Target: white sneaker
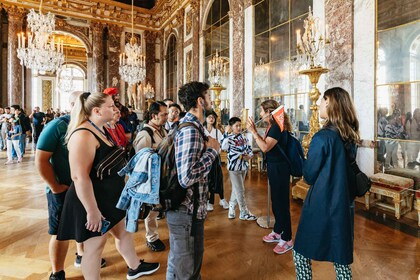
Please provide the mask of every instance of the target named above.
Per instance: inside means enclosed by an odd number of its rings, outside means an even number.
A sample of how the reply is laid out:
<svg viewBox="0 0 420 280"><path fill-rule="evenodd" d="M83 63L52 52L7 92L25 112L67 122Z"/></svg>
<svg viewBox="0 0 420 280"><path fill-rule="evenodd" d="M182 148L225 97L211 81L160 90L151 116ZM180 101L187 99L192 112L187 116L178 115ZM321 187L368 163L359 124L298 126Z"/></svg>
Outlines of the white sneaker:
<svg viewBox="0 0 420 280"><path fill-rule="evenodd" d="M214 204L210 204L208 201L207 206L207 211L210 212L214 210L213 205Z"/></svg>
<svg viewBox="0 0 420 280"><path fill-rule="evenodd" d="M236 206L236 204L231 202L229 204L228 218L230 219L234 219L236 216L235 210Z"/></svg>
<svg viewBox="0 0 420 280"><path fill-rule="evenodd" d="M7 160L4 164L7 165L12 164L15 162L12 160Z"/></svg>
<svg viewBox="0 0 420 280"><path fill-rule="evenodd" d="M240 218L242 220L249 221L253 221L257 220L257 217L250 212L248 212L242 213L241 211L239 219Z"/></svg>
<svg viewBox="0 0 420 280"><path fill-rule="evenodd" d="M219 201L219 205L223 207L223 209L229 209L229 205L225 199L223 199Z"/></svg>

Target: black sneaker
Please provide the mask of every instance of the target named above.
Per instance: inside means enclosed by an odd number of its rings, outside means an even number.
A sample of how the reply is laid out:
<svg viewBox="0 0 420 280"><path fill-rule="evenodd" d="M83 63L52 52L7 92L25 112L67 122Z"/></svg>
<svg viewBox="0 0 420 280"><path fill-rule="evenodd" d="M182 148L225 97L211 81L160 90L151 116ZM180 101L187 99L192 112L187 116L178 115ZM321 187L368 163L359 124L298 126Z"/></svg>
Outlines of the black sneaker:
<svg viewBox="0 0 420 280"><path fill-rule="evenodd" d="M166 247L164 243L159 239L158 239L155 241L151 242L147 241L147 246L152 249L151 250L156 252L165 250Z"/></svg>
<svg viewBox="0 0 420 280"><path fill-rule="evenodd" d="M81 267L82 256L81 256L76 253L76 258L74 262L74 266L79 268L80 267ZM102 258L101 261L101 268L105 267L106 265L106 260Z"/></svg>
<svg viewBox="0 0 420 280"><path fill-rule="evenodd" d="M160 268L160 264L158 263L148 263L143 261L145 260L140 260L140 264L139 265L136 269L132 269L128 268L127 278L128 280L140 278L138 277L145 275L149 275L155 272Z"/></svg>
<svg viewBox="0 0 420 280"><path fill-rule="evenodd" d="M51 273L50 277L49 275L49 280L65 280L65 274L64 270L62 270L60 271L55 273Z"/></svg>

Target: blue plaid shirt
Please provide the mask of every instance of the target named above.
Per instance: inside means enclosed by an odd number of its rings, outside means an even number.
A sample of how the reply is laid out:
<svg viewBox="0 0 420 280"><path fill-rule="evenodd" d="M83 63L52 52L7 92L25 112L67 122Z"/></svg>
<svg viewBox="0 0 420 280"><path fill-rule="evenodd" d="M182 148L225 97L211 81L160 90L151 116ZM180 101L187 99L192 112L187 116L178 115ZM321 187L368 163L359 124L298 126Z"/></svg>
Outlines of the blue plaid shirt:
<svg viewBox="0 0 420 280"><path fill-rule="evenodd" d="M207 201L208 185L208 174L211 170L212 164L218 155L217 151L211 148L206 148L204 140L199 132L195 127L189 126L180 129L175 137L175 159L179 182L182 187L187 188L187 193L185 201L181 204L186 206L189 214L193 214L193 190L192 186L196 183L198 183L199 197L199 207L197 210L197 219L205 219L207 215L206 205ZM192 114L188 112L185 117L179 123L189 122L194 123L204 134L204 128L197 118Z"/></svg>

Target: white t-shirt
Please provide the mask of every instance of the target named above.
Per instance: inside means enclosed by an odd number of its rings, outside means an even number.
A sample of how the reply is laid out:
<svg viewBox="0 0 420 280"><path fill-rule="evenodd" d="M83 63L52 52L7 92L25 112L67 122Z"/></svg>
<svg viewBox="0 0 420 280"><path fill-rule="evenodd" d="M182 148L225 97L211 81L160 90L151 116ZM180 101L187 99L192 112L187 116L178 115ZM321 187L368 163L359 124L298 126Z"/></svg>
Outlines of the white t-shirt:
<svg viewBox="0 0 420 280"><path fill-rule="evenodd" d="M219 130L215 128L212 129L210 133L207 129L206 127L205 132L206 135L211 137L217 140L220 144L223 137L223 135L220 130Z"/></svg>

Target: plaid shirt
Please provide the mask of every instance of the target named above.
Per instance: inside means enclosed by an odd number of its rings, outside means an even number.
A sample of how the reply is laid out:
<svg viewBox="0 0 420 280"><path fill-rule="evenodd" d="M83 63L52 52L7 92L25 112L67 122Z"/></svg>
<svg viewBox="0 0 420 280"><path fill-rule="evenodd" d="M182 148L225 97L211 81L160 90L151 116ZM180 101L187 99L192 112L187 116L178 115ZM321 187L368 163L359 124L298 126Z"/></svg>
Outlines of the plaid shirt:
<svg viewBox="0 0 420 280"><path fill-rule="evenodd" d="M193 190L192 186L197 182L199 185L199 207L197 210L197 219L205 219L207 215L206 205L207 201L208 185L208 174L211 170L212 164L218 155L217 151L211 148L205 148L205 143L200 133L196 128L190 126L181 129L175 137L175 159L179 182L181 186L188 189L186 198L182 205L186 206L189 214L193 214ZM204 133L204 128L197 118L192 113L187 113L185 117L179 123L192 122Z"/></svg>

